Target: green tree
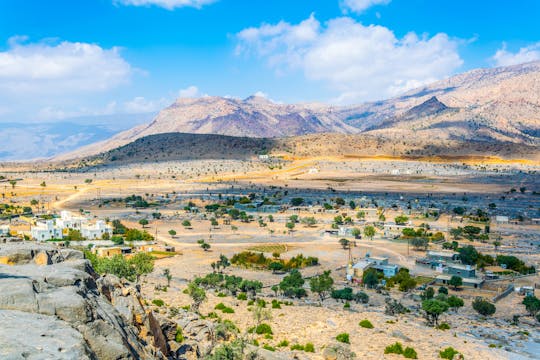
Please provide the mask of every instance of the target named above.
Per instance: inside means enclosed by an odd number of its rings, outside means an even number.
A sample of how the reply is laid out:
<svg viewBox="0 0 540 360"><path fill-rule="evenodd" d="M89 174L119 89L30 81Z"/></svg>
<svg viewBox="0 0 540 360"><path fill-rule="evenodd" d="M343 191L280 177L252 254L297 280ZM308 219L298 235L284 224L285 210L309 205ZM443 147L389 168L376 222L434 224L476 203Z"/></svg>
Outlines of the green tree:
<svg viewBox="0 0 540 360"><path fill-rule="evenodd" d="M192 301L191 310L197 313L199 312L199 308L203 301L206 300L206 293L204 289L200 287L194 282L190 282L188 285L186 293L191 297Z"/></svg>
<svg viewBox="0 0 540 360"><path fill-rule="evenodd" d="M458 228L451 228L449 232L452 237L456 240L462 235L463 231L464 230L460 227L456 227Z"/></svg>
<svg viewBox="0 0 540 360"><path fill-rule="evenodd" d="M489 316L493 315L496 311L496 309L495 305L484 299L480 297L477 297L472 303L472 305L473 309L483 316Z"/></svg>
<svg viewBox="0 0 540 360"><path fill-rule="evenodd" d="M316 221L315 217L304 217L306 218L302 218L301 222L305 225L309 227L311 227L317 224L317 219Z"/></svg>
<svg viewBox="0 0 540 360"><path fill-rule="evenodd" d="M464 300L454 295L451 295L453 296L448 297L446 301L448 304L450 308L457 312L457 311L459 308L464 306Z"/></svg>
<svg viewBox="0 0 540 360"><path fill-rule="evenodd" d="M283 263L276 261L271 263L270 263L268 267L273 273L275 273L284 269L284 267Z"/></svg>
<svg viewBox="0 0 540 360"><path fill-rule="evenodd" d="M424 249L422 250L427 250L429 243L427 238L419 237L418 237L410 240L412 246L417 250Z"/></svg>
<svg viewBox="0 0 540 360"><path fill-rule="evenodd" d="M171 279L172 281L172 276L169 269L167 268L166 267L163 271L163 276L166 278L167 282L167 287L171 286L170 285Z"/></svg>
<svg viewBox="0 0 540 360"><path fill-rule="evenodd" d="M300 298L306 296L306 292L303 288L305 281L302 277L301 273L297 269L293 269L289 274L283 278L279 285L280 289L286 297L296 297Z"/></svg>
<svg viewBox="0 0 540 360"><path fill-rule="evenodd" d="M379 282L379 280L377 272L375 269L367 268L363 273L362 278L362 282L366 287L370 288L374 288Z"/></svg>
<svg viewBox="0 0 540 360"><path fill-rule="evenodd" d="M14 189L17 183L17 181L15 180L9 180L9 184L13 187L11 188Z"/></svg>
<svg viewBox="0 0 540 360"><path fill-rule="evenodd" d="M189 220L185 220L183 221L182 222L182 226L187 227L185 228L190 227L191 227L191 222Z"/></svg>
<svg viewBox="0 0 540 360"><path fill-rule="evenodd" d="M330 275L331 271L329 270L318 276L312 277L310 280L310 289L313 293L317 293L321 301L325 301L324 300L328 295L331 291L333 287L334 281Z"/></svg>
<svg viewBox="0 0 540 360"><path fill-rule="evenodd" d="M178 233L174 230L172 229L168 231L169 235L172 237L173 237Z"/></svg>
<svg viewBox="0 0 540 360"><path fill-rule="evenodd" d="M287 221L286 226L289 231L289 232L293 231L294 227L295 229L295 224L292 222L288 222Z"/></svg>
<svg viewBox="0 0 540 360"><path fill-rule="evenodd" d="M438 326L439 316L448 310L449 306L446 302L441 301L434 299L430 299L422 301L422 309L424 310L426 319L429 325L433 326Z"/></svg>
<svg viewBox="0 0 540 360"><path fill-rule="evenodd" d="M349 248L350 242L349 240L345 238L341 238L339 241L339 242L343 249L347 249Z"/></svg>
<svg viewBox="0 0 540 360"><path fill-rule="evenodd" d="M356 217L359 219L365 219L365 211L360 211L356 213Z"/></svg>
<svg viewBox="0 0 540 360"><path fill-rule="evenodd" d="M149 224L149 221L146 219L141 219L140 221L139 219L139 224L141 225L144 230L145 226Z"/></svg>
<svg viewBox="0 0 540 360"><path fill-rule="evenodd" d="M456 291L458 288L458 287L462 286L463 282L463 279L459 276L453 275L449 281L449 285L453 286Z"/></svg>
<svg viewBox="0 0 540 360"><path fill-rule="evenodd" d="M372 240L375 234L375 228L373 226L369 225L364 227L364 235Z"/></svg>
<svg viewBox="0 0 540 360"><path fill-rule="evenodd" d="M526 296L523 301L522 304L524 304L527 311L530 315L534 317L536 314L540 312L540 299L539 299L534 296Z"/></svg>
<svg viewBox="0 0 540 360"><path fill-rule="evenodd" d="M155 258L149 254L144 252L139 252L129 259L129 263L134 269L136 277L136 281L139 282L141 276L145 275L152 272L154 268L154 262Z"/></svg>
<svg viewBox="0 0 540 360"><path fill-rule="evenodd" d="M395 217L394 220L397 225L403 225L408 222L409 218L407 216L403 215L398 215L400 216Z"/></svg>
<svg viewBox="0 0 540 360"><path fill-rule="evenodd" d="M353 236L357 239L359 238L361 234L361 230L360 229L355 227L351 231L352 236Z"/></svg>

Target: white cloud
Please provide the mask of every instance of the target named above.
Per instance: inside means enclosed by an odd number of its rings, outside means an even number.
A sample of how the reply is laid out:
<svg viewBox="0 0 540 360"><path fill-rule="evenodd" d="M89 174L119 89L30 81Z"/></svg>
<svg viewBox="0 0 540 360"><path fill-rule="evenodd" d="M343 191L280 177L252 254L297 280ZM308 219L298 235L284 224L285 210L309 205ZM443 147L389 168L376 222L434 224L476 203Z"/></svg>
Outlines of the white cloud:
<svg viewBox="0 0 540 360"><path fill-rule="evenodd" d="M164 108L169 105L172 101L164 98L153 100L146 99L145 97L136 97L131 100L124 103L123 106L122 112L129 113L142 113L155 112L160 110Z"/></svg>
<svg viewBox="0 0 540 360"><path fill-rule="evenodd" d="M114 3L123 5L132 6L156 6L164 8L168 10L173 10L176 8L186 7L201 8L206 5L216 2L218 0L115 0Z"/></svg>
<svg viewBox="0 0 540 360"><path fill-rule="evenodd" d="M278 72L300 69L309 80L323 81L339 94L335 101L346 102L378 99L392 96L429 82L448 76L464 63L457 52L458 41L450 39L446 34L440 33L430 37L426 35L419 36L412 32L400 39L388 28L375 25L366 26L347 17L335 18L322 26L313 15L296 25L281 21L275 25L264 24L258 28L248 28L237 34L238 41L237 54L254 54L266 60L268 64Z"/></svg>
<svg viewBox="0 0 540 360"><path fill-rule="evenodd" d="M515 53L508 51L506 44L503 44L502 48L498 50L492 58L497 66L506 66L519 64L533 61L540 60L540 42L521 48Z"/></svg>
<svg viewBox="0 0 540 360"><path fill-rule="evenodd" d="M8 42L9 47L6 51L0 52L0 91L12 93L67 93L93 91L104 91L127 82L133 72L131 65L121 57L118 48L105 49L95 44L76 42L58 42L44 41L37 43L24 43L25 37L12 37Z"/></svg>
<svg viewBox="0 0 540 360"><path fill-rule="evenodd" d="M350 11L360 13L371 7L375 5L384 5L388 4L392 0L343 0L339 2L341 7L345 12Z"/></svg>
<svg viewBox="0 0 540 360"><path fill-rule="evenodd" d="M178 93L178 97L181 98L194 98L206 96L206 95L201 93L198 88L199 87L193 85L183 89L179 90Z"/></svg>

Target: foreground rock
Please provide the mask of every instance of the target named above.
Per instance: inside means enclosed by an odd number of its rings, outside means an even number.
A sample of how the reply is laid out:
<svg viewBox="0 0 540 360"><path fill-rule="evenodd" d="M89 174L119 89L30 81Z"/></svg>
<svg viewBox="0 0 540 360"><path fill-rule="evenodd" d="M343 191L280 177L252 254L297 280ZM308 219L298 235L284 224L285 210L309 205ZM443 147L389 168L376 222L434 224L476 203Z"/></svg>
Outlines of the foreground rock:
<svg viewBox="0 0 540 360"><path fill-rule="evenodd" d="M159 342L164 338L160 328L152 324L153 315L145 310L136 289L123 284L115 277L99 277L93 270L81 252L29 243L3 245L0 251L0 313L0 359L166 359L168 349Z"/></svg>

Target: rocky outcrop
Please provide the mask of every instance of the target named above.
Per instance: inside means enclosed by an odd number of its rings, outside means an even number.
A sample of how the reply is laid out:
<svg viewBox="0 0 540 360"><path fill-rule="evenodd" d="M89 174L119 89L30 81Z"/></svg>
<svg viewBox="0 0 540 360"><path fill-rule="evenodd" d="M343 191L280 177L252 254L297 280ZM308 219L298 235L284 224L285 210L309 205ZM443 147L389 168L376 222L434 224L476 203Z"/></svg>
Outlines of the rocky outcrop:
<svg viewBox="0 0 540 360"><path fill-rule="evenodd" d="M169 352L161 328L151 312L144 308L137 290L113 276L99 277L84 258L81 252L32 243L14 243L1 246L0 252L0 335L0 359L165 359Z"/></svg>

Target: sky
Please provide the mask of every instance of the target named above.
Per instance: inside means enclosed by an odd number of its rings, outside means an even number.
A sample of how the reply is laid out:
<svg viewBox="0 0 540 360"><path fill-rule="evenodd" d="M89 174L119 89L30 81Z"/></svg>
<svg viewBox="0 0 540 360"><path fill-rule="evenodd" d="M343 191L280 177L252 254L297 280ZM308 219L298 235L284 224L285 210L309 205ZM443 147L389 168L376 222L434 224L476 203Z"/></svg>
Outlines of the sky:
<svg viewBox="0 0 540 360"><path fill-rule="evenodd" d="M154 112L170 104L178 97L227 96L242 98L257 94L279 102L322 102L336 104L351 104L388 98L424 84L475 68L511 65L540 59L540 1L534 0L271 0L1 0L0 5L0 122L52 122L75 117Z"/></svg>

